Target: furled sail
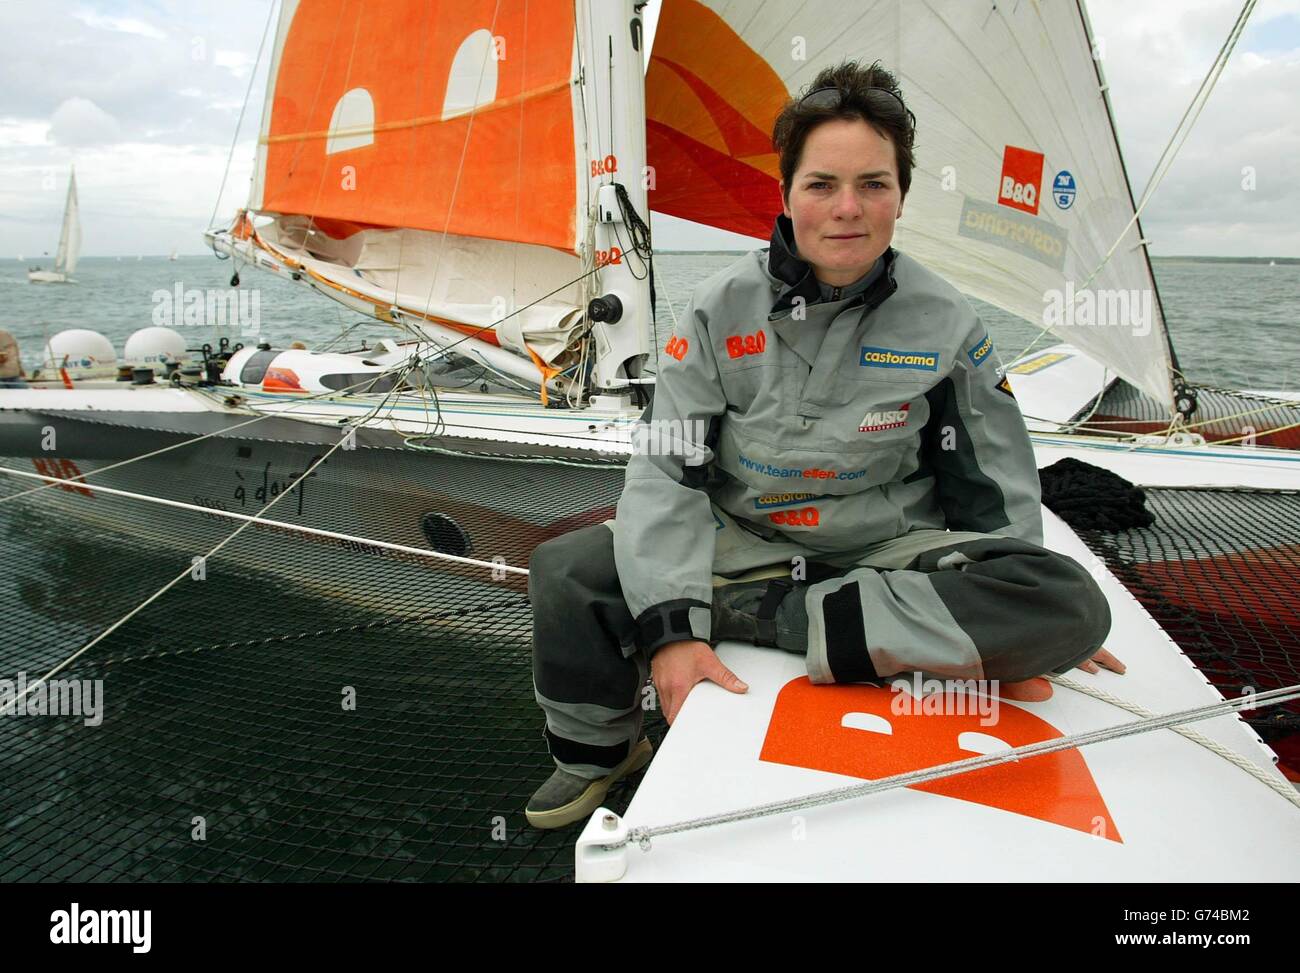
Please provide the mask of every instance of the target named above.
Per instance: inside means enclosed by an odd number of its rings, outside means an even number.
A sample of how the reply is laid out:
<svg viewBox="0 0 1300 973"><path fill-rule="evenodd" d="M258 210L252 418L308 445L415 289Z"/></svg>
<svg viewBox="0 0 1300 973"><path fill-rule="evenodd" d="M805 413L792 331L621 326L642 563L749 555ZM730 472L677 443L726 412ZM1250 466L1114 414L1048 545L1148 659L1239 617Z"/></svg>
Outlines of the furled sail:
<svg viewBox="0 0 1300 973"><path fill-rule="evenodd" d="M386 319L394 307L535 358L542 370L564 351L584 303L579 285L552 290L582 275L580 251L586 231L586 161L577 73L575 8L572 0L286 0L282 7L271 63L250 211L261 219L240 221L234 231L312 275L322 291ZM508 327L493 327L509 314Z"/></svg>
<svg viewBox="0 0 1300 973"><path fill-rule="evenodd" d="M770 145L771 126L785 99L811 81L818 70L846 58L881 62L898 75L905 99L918 118L917 165L894 242L969 294L1052 331L1160 402L1172 405L1171 356L1162 313L1139 226L1082 6L1074 0L1004 3L983 0L879 1L865 7L830 2L803 4L797 15L781 0L663 0L646 81L648 163L663 174L650 198L652 210L765 239L780 208L778 160Z"/></svg>
<svg viewBox="0 0 1300 973"><path fill-rule="evenodd" d="M71 173L59 241L55 261L55 271L69 276L75 272L81 248L81 231L74 168Z"/></svg>

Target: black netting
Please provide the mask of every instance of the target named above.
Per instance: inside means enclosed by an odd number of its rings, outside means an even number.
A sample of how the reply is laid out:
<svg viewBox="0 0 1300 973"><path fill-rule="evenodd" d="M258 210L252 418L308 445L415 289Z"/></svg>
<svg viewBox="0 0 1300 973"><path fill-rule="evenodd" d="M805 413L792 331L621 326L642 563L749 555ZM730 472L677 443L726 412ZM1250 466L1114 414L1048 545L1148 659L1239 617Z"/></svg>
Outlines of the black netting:
<svg viewBox="0 0 1300 973"><path fill-rule="evenodd" d="M1247 686L1259 691L1300 683L1300 491L1267 491L1146 487L1144 491L1155 525L1113 532L1079 529L1079 534L1225 697L1238 697ZM1300 780L1300 700L1245 715L1245 719L1274 748L1293 775Z"/></svg>
<svg viewBox="0 0 1300 973"><path fill-rule="evenodd" d="M254 525L202 566L203 580L187 577L77 660L61 677L103 681L103 724L89 727L78 717L0 716L6 785L0 798L0 880L562 880L572 875L572 846L581 825L548 834L527 827L522 805L552 767L532 694L529 613L524 579L352 543ZM484 560L526 567L531 548L550 536L610 518L622 486L622 466L588 453L586 466L376 449L339 450L308 482L300 504L293 493L266 513L269 518L426 549L436 544ZM0 505L5 565L0 577L0 679L36 678L105 630L234 529L235 522L134 500L56 488ZM94 483L252 514L324 450L318 446L221 439L108 472ZM635 777L610 792L609 805L622 811L634 789ZM0 496L36 485L0 473ZM32 460L5 460L10 469L33 471ZM206 840L193 838L196 816L205 819ZM648 728L657 744L664 726L655 718ZM342 706L348 690L355 692L355 710ZM81 460L81 473L104 463Z"/></svg>

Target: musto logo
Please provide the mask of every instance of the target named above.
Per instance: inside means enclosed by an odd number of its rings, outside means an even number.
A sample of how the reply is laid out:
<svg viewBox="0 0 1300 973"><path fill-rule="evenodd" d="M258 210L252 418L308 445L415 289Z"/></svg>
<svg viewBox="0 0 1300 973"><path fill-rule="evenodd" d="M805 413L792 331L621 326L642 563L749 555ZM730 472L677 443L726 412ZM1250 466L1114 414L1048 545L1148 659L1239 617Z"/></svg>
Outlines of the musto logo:
<svg viewBox="0 0 1300 973"><path fill-rule="evenodd" d="M921 706L898 707L890 689L865 685L814 685L804 676L786 683L776 700L759 760L868 780L874 780L1063 736L1060 730L1045 720L1001 698L996 725L987 725L978 712L959 713L929 712ZM910 788L1017 814L1120 843L1121 835L1081 752L1075 748L914 785Z"/></svg>
<svg viewBox="0 0 1300 973"><path fill-rule="evenodd" d="M911 351L869 346L863 346L861 350L860 366L868 367L904 368L937 371L939 354L931 351Z"/></svg>
<svg viewBox="0 0 1300 973"><path fill-rule="evenodd" d="M683 359L688 349L689 345L688 339L678 337L674 334L669 340L664 349L665 353L679 361Z"/></svg>
<svg viewBox="0 0 1300 973"><path fill-rule="evenodd" d="M903 403L898 410L888 411L871 411L865 415L859 427L859 431L865 433L905 427L910 409L910 403Z"/></svg>
<svg viewBox="0 0 1300 973"><path fill-rule="evenodd" d="M1012 146L1005 146L1000 186L997 203L1032 214L1037 216L1044 161L1043 153Z"/></svg>

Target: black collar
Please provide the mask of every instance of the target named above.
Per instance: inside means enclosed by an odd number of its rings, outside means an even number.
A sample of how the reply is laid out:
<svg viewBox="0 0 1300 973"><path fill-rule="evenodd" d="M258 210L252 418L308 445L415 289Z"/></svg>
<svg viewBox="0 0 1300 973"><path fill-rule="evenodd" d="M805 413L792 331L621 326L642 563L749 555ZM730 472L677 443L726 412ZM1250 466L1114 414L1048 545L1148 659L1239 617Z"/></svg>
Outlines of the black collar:
<svg viewBox="0 0 1300 973"><path fill-rule="evenodd" d="M769 274L784 284L770 313L774 315L793 307L796 298L802 297L807 307L822 300L820 287L810 264L795 255L793 228L791 220L783 214L779 214L775 221L769 249L768 266ZM891 246L884 252L884 271L872 285L859 298L869 311L877 307L898 289L894 276L894 265L897 253Z"/></svg>

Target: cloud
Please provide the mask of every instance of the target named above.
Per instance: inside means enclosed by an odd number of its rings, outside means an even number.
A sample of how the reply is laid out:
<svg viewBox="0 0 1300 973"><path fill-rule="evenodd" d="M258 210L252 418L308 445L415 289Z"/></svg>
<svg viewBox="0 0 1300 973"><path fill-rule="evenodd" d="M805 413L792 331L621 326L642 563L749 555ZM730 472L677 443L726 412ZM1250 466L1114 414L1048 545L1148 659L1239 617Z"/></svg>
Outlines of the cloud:
<svg viewBox="0 0 1300 973"><path fill-rule="evenodd" d="M72 13L73 17L93 28L99 28L158 39L165 39L167 35L164 31L153 25L137 19L106 16L90 11L79 10Z"/></svg>
<svg viewBox="0 0 1300 973"><path fill-rule="evenodd" d="M86 146L117 142L120 136L120 126L115 118L88 99L77 97L64 100L54 112L50 122L49 137L54 142L68 146Z"/></svg>
<svg viewBox="0 0 1300 973"><path fill-rule="evenodd" d="M199 4L174 0L0 0L0 255L39 251L45 237L32 238L28 228L57 220L62 195L42 188L54 172L61 186L69 163L77 162L88 253L166 252L175 243L195 252L220 181L272 0L230 0ZM1300 157L1300 121L1294 109L1300 85L1300 0L1263 0L1198 123L1142 219L1155 253L1300 255L1300 185L1293 160ZM1107 44L1104 65L1127 167L1137 195L1235 19L1242 0L1197 0L1180 4L1088 0L1091 23ZM247 198L255 135L265 94L265 56L250 99L220 212L228 217ZM755 246L753 241L655 215L655 244L666 248ZM1255 172L1255 189L1242 189L1243 167Z"/></svg>

